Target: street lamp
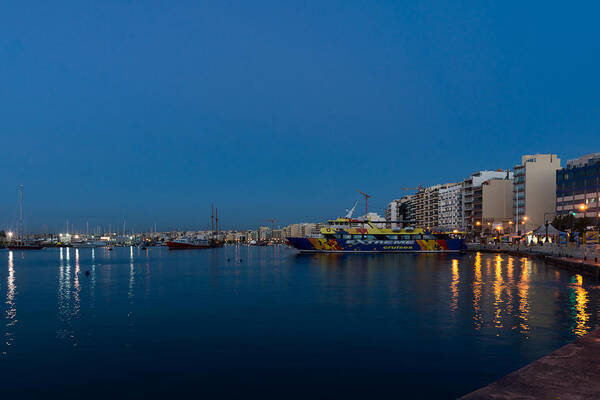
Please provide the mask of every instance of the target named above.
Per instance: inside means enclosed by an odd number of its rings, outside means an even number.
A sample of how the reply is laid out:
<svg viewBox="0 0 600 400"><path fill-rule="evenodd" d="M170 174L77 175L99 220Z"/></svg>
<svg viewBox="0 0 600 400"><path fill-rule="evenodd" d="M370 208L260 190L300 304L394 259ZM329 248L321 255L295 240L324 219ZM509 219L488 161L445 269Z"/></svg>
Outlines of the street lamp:
<svg viewBox="0 0 600 400"><path fill-rule="evenodd" d="M500 234L503 228L502 225L497 225L495 229L496 229L497 233L497 240L499 244L500 242Z"/></svg>

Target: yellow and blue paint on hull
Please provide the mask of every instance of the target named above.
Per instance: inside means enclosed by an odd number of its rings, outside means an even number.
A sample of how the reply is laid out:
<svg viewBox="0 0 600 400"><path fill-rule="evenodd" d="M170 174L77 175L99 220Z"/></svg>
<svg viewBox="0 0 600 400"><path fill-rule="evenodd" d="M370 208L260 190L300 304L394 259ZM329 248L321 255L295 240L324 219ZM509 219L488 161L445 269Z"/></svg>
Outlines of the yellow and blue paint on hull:
<svg viewBox="0 0 600 400"><path fill-rule="evenodd" d="M302 252L376 252L380 253L389 252L457 252L465 249L464 239L436 239L414 240L363 240L351 239L288 237L287 239L290 245Z"/></svg>

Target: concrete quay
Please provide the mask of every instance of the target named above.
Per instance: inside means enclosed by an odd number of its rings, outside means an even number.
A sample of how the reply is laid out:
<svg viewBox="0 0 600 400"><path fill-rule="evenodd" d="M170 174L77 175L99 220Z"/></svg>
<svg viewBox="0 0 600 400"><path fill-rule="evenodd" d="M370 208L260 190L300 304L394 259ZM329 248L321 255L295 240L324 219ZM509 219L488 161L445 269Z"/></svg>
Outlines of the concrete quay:
<svg viewBox="0 0 600 400"><path fill-rule="evenodd" d="M552 399L575 400L600 399L600 327L589 334L514 372L487 386L459 398L463 400L490 399L500 400L519 399Z"/></svg>
<svg viewBox="0 0 600 400"><path fill-rule="evenodd" d="M500 244L492 245L470 244L467 251L476 251L507 254L518 257L525 257L539 259L562 268L582 274L600 280L600 246L596 245L592 246L559 246L555 245L537 246L525 246Z"/></svg>

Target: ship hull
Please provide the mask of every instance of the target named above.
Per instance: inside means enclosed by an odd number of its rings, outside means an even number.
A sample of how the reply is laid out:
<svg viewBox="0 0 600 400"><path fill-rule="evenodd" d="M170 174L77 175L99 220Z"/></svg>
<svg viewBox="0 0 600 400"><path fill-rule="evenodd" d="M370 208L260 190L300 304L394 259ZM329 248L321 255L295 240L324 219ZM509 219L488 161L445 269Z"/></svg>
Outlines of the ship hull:
<svg viewBox="0 0 600 400"><path fill-rule="evenodd" d="M207 249L213 247L209 244L205 244L207 245L201 244L184 243L180 242L166 242L167 247L168 246L169 250L178 250L199 249Z"/></svg>
<svg viewBox="0 0 600 400"><path fill-rule="evenodd" d="M212 248L223 247L223 243L215 240L210 242L197 244L174 241L165 242L169 250L178 250L199 249L205 249Z"/></svg>
<svg viewBox="0 0 600 400"><path fill-rule="evenodd" d="M287 239L289 244L301 252L312 253L408 253L459 252L465 249L464 239L439 239L417 240L376 240L338 239L289 237Z"/></svg>
<svg viewBox="0 0 600 400"><path fill-rule="evenodd" d="M44 248L43 246L37 245L26 245L22 246L8 246L6 247L10 250L40 250Z"/></svg>

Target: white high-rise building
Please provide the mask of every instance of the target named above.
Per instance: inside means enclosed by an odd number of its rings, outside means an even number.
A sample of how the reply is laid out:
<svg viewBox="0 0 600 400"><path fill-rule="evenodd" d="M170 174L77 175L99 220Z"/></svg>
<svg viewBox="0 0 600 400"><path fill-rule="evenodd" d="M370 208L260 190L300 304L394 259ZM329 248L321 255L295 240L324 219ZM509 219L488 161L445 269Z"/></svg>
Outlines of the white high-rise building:
<svg viewBox="0 0 600 400"><path fill-rule="evenodd" d="M450 231L456 229L460 229L462 226L462 183L453 183L439 189L439 201L438 205L439 209L438 216L438 229L444 231Z"/></svg>

